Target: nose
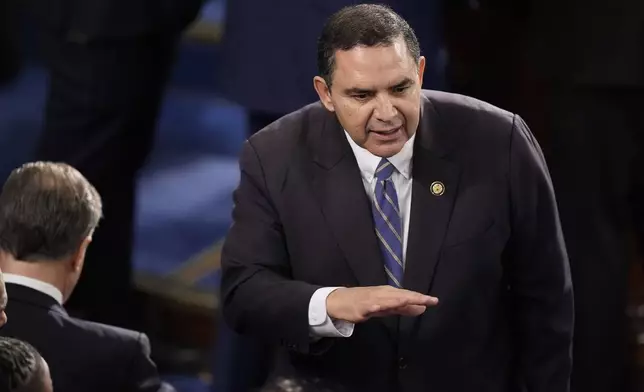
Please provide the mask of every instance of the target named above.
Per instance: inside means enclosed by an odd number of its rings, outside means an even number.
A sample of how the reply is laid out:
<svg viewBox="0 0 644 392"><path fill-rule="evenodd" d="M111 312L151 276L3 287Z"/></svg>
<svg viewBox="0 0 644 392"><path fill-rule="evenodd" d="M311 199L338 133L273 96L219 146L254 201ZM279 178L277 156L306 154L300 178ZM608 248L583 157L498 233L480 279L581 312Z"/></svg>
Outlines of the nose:
<svg viewBox="0 0 644 392"><path fill-rule="evenodd" d="M397 110L393 104L388 96L382 95L376 99L376 107L374 113L377 119L383 122L389 122L395 118L398 114Z"/></svg>

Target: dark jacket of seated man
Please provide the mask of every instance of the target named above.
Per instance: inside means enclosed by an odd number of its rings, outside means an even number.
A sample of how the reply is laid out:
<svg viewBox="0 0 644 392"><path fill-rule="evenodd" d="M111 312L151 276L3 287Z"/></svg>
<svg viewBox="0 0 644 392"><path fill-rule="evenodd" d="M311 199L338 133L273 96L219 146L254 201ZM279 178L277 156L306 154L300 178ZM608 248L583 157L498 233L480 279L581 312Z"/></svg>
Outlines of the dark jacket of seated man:
<svg viewBox="0 0 644 392"><path fill-rule="evenodd" d="M0 335L17 338L32 344L48 362L55 390L67 392L84 391L100 392L129 391L174 391L171 387L161 383L155 364L150 360L150 345L146 336L141 333L73 318L66 313L63 304L71 294L81 274L85 252L102 214L101 199L94 187L77 171L68 165L44 162L28 163L13 171L6 182L0 195L0 267L4 274L9 300L6 310L8 322L0 331Z"/></svg>

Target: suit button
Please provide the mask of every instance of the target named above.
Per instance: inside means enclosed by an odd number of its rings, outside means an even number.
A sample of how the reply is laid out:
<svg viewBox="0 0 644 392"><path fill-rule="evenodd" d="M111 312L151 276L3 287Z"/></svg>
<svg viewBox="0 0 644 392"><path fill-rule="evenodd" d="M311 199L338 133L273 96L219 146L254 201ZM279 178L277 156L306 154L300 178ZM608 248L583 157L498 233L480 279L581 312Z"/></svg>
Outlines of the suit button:
<svg viewBox="0 0 644 392"><path fill-rule="evenodd" d="M404 357L400 357L398 360L398 365L399 369L403 370L407 368L407 362L405 358Z"/></svg>

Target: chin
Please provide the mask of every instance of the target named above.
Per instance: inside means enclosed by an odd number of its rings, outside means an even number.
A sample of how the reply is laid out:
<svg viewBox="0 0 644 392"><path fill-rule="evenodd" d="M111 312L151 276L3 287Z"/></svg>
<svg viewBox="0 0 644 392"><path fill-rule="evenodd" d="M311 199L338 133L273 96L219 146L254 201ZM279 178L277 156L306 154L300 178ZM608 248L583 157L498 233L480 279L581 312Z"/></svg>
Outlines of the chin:
<svg viewBox="0 0 644 392"><path fill-rule="evenodd" d="M371 153L377 156L384 158L389 158L397 154L401 150L404 145L405 141L401 141L401 142L384 145L378 145L368 149Z"/></svg>

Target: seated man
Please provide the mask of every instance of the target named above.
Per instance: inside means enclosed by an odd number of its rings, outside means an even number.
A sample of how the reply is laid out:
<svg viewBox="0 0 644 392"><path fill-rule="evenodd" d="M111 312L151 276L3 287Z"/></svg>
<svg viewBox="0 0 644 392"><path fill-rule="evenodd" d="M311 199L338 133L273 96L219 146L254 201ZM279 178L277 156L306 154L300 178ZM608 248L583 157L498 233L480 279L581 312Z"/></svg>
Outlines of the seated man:
<svg viewBox="0 0 644 392"><path fill-rule="evenodd" d="M88 391L97 392L174 390L160 381L156 367L150 358L150 345L147 337L141 333L86 321L70 317L63 307L77 283L82 271L86 252L102 214L101 198L93 186L76 169L64 164L43 162L27 163L11 173L0 194L0 262L10 300L6 310L9 321L1 331L0 335L17 338L30 343L50 362L55 388L63 392Z"/></svg>
<svg viewBox="0 0 644 392"><path fill-rule="evenodd" d="M48 365L44 359L35 348L24 342L13 338L0 337L0 392L52 392L53 388Z"/></svg>

